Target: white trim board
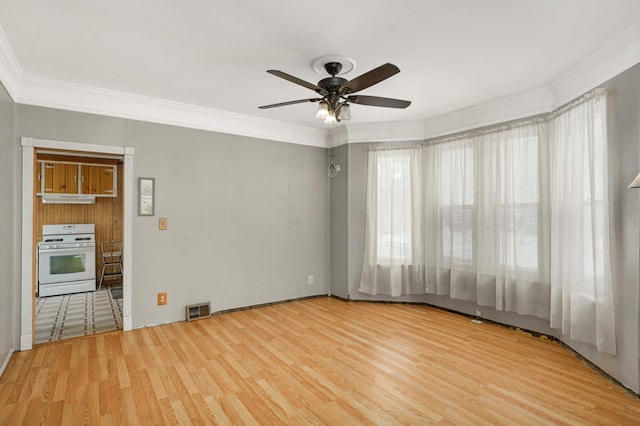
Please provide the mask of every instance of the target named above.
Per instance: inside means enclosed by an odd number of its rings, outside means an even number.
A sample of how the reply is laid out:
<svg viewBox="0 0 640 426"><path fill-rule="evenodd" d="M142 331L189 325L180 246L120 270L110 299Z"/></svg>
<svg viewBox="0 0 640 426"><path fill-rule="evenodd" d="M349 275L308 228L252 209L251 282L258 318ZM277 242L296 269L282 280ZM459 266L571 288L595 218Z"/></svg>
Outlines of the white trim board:
<svg viewBox="0 0 640 426"><path fill-rule="evenodd" d="M630 24L615 34L599 48L543 86L519 94L450 112L436 117L425 117L423 121L404 123L346 124L327 130L292 124L122 92L67 82L24 75L19 62L0 27L0 79L15 102L23 104L55 108L151 122L319 147L331 147L345 143L397 141L426 139L551 111L640 62L640 24Z"/></svg>
<svg viewBox="0 0 640 426"><path fill-rule="evenodd" d="M12 356L14 351L13 348L11 348L8 353L3 362L1 366L0 364L0 376L1 378L3 374L7 367Z"/></svg>
<svg viewBox="0 0 640 426"><path fill-rule="evenodd" d="M0 27L0 80L11 97L15 100L18 83L22 78L24 74L15 54L8 41L2 27Z"/></svg>
<svg viewBox="0 0 640 426"><path fill-rule="evenodd" d="M124 246L123 297L123 329L127 331L132 329L132 246L133 200L133 163L134 149L130 147L107 146L21 137L22 153L22 258L21 277L21 327L20 350L32 350L33 342L32 328L33 324L33 235L33 195L34 191L33 170L35 150L39 148L58 149L87 152L97 154L120 155L124 157L124 229L123 242Z"/></svg>

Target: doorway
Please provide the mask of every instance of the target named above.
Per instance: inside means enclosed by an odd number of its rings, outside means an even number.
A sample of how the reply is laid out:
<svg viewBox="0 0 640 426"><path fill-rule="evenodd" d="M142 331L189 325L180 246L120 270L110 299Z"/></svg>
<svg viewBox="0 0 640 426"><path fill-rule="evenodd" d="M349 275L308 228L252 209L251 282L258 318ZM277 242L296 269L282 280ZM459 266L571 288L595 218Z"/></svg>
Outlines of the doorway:
<svg viewBox="0 0 640 426"><path fill-rule="evenodd" d="M105 244L118 241L118 266L122 264L123 212L123 157L83 152L59 151L37 148L34 178L34 230L36 241L37 272L34 309L35 329L34 344L44 343L122 329L122 273L102 275ZM113 272L111 268L104 272Z"/></svg>
<svg viewBox="0 0 640 426"><path fill-rule="evenodd" d="M36 150L40 149L70 151L76 151L96 155L110 155L122 157L122 176L123 246L122 330L132 330L131 288L132 258L133 182L133 148L127 147L109 146L46 140L22 137L21 141L23 158L22 165L22 254L21 333L20 350L28 350L32 348L35 335L35 330L33 318L35 293L34 286L36 275L34 234L35 230L34 213L34 170L36 154Z"/></svg>

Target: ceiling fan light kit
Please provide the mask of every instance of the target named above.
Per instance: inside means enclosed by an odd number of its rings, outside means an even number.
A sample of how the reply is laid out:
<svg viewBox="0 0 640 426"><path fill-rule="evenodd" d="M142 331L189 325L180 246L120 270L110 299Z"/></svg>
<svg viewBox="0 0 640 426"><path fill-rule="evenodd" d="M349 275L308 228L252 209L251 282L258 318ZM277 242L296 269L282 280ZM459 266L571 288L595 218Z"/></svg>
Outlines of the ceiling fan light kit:
<svg viewBox="0 0 640 426"><path fill-rule="evenodd" d="M341 121L351 119L350 104L356 104L392 108L407 108L412 102L403 100L373 96L352 95L356 92L363 90L388 78L400 72L398 67L389 63L380 66L351 80L337 76L348 71L344 71L343 63L337 61L337 57L344 60L350 71L355 67L355 62L347 58L332 55L314 60L312 67L317 71L322 61L325 72L331 76L321 80L315 85L278 70L270 70L266 72L312 90L322 97L318 98L303 99L262 106L258 108L264 109L309 102L318 102L318 108L316 114L316 118L324 120L324 124L335 124ZM329 62L324 62L328 58Z"/></svg>

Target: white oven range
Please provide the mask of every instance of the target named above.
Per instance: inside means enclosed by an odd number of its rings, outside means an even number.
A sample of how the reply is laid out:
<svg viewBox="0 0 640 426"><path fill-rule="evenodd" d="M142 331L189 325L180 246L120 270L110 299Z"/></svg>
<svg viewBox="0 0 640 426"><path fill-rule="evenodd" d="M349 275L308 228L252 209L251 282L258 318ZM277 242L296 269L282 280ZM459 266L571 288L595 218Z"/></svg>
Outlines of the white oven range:
<svg viewBox="0 0 640 426"><path fill-rule="evenodd" d="M38 296L40 297L91 291L96 290L95 249L95 224L63 224L61 225L44 225L42 240L38 245L37 253L38 279Z"/></svg>

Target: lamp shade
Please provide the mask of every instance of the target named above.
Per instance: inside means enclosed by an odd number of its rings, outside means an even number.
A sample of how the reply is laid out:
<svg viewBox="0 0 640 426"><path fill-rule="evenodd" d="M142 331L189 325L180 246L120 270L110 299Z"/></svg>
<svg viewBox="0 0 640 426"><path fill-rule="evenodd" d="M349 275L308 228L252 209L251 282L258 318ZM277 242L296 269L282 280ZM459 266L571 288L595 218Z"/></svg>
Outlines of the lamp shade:
<svg viewBox="0 0 640 426"><path fill-rule="evenodd" d="M640 172L634 179L628 187L629 188L640 188Z"/></svg>
<svg viewBox="0 0 640 426"><path fill-rule="evenodd" d="M338 119L343 120L350 120L351 118L350 112L350 108L349 104L345 103L340 107L338 114Z"/></svg>
<svg viewBox="0 0 640 426"><path fill-rule="evenodd" d="M329 114L328 108L328 104L324 101L320 101L318 105L317 113L316 114L316 118L321 119L326 119L326 118Z"/></svg>
<svg viewBox="0 0 640 426"><path fill-rule="evenodd" d="M324 124L336 124L337 122L335 115L333 113L329 113L324 120Z"/></svg>

